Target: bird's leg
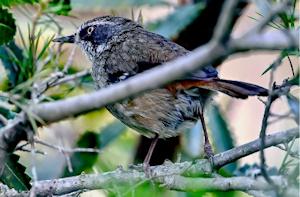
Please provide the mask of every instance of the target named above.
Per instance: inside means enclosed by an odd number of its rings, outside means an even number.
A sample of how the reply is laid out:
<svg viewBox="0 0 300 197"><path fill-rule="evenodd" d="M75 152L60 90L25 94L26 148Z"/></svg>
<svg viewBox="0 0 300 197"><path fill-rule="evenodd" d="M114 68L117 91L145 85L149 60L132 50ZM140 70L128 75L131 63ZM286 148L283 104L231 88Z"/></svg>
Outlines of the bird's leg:
<svg viewBox="0 0 300 197"><path fill-rule="evenodd" d="M156 145L159 138L159 134L156 134L152 141L147 154L143 162L144 169L148 178L151 178L150 161L151 157L154 149Z"/></svg>
<svg viewBox="0 0 300 197"><path fill-rule="evenodd" d="M213 159L214 153L213 155L212 147L209 140L207 131L205 122L203 114L203 107L202 105L199 115L201 122L203 130L205 140L204 149L205 153L209 160L209 161L213 167Z"/></svg>

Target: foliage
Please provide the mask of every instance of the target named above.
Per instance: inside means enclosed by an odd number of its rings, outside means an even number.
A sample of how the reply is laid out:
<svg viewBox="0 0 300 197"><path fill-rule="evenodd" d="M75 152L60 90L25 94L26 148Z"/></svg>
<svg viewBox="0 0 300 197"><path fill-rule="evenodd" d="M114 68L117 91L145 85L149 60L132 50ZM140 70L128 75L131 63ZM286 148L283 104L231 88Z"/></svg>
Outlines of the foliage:
<svg viewBox="0 0 300 197"><path fill-rule="evenodd" d="M122 132L124 132L127 127L122 123L118 121L115 121L102 130L100 134L99 133L100 147L103 148L108 145L111 141L118 137Z"/></svg>
<svg viewBox="0 0 300 197"><path fill-rule="evenodd" d="M32 178L25 173L26 168L27 167L18 162L20 161L19 160L20 156L16 154L11 154L0 177L0 182L2 182L11 188L13 188L17 190L17 191L30 190L31 186L30 182Z"/></svg>
<svg viewBox="0 0 300 197"><path fill-rule="evenodd" d="M7 43L12 40L16 32L16 29L15 20L12 15L7 9L4 9L0 7L0 32L2 32L2 35L6 35L0 37L0 45Z"/></svg>
<svg viewBox="0 0 300 197"><path fill-rule="evenodd" d="M0 97L0 114L7 119L12 119L18 115L20 111L25 112L32 125L27 125L29 129L36 129L40 125L39 118L32 114L28 108L33 103L45 102L64 99L71 96L89 92L93 87L91 76L84 76L50 88L51 80L55 82L64 77L75 74L80 70L73 66L65 73L61 73L56 79L54 75L59 73L67 58L60 59L51 42L55 35L60 34L62 29L56 17L62 15L70 17L74 16L71 11L73 7L83 9L83 4L85 8L118 9L126 9L143 5L158 6L169 4L161 0L124 0L98 1L95 5L95 0L83 1L73 0L71 5L71 0L52 0L48 1L34 0L1 0L0 5L0 60L6 71L6 75L9 81L8 87L3 88L3 92L17 97ZM114 158L118 164L122 162L127 164L131 162L134 154L137 138L133 132L127 132L127 128L123 123L114 120L106 114L98 117L96 122L105 122L108 118L110 123L104 127L97 125L97 129L84 129L76 143L76 147L89 148L100 148L105 150L124 155L124 146L131 148L130 156L126 156L127 161L120 161L123 157ZM192 24L206 7L203 0L198 3L185 5L180 7L163 19L147 24L148 29L171 39L177 38L186 27ZM231 130L228 126L225 115L218 106L214 106L208 113L209 120L208 124L215 152L221 152L233 148L235 144ZM185 196L189 197L206 195L215 196L239 196L245 194L241 192L190 193L170 191L160 188L153 194L153 189L149 181L130 188L116 188L109 190L109 195L139 196L143 195L147 196ZM57 169L63 177L77 175L83 172L90 173L96 170L106 171L111 170L115 167L113 162L101 163L102 157L100 158L97 153L80 153L72 154L70 160L74 171L70 172L65 165ZM19 162L20 156L12 153L3 172L1 172L0 181L12 188L19 190L29 190L31 178L25 173L26 167ZM18 27L18 33L16 37L17 27L16 22L10 9L14 6L26 9L26 4L30 4L35 12L27 15L35 16L31 20L26 34L23 27ZM295 28L295 9L296 1L294 1L292 12L280 13L276 21L272 21L269 25L279 30ZM234 176L245 175L245 170L238 173L242 168L237 169L239 165L235 162L222 168L220 174L228 176ZM296 121L299 125L299 98L289 93L287 100ZM194 129L186 133L183 139L187 139L189 148L200 148L197 146L192 146L188 140L197 140L198 135L202 136L201 129ZM299 49L289 49L281 52L281 59L288 59L292 56L299 58ZM291 72L294 77L290 82L299 83L299 73L294 71L295 66L290 63ZM183 147L178 148L184 152L183 160L197 157ZM281 172L292 166L291 159L286 155ZM49 28L54 29L55 34L44 36ZM262 74L268 73L275 65L271 64ZM43 84L47 87L44 93L38 94ZM262 11L256 13L261 17L266 13ZM121 142L119 149L111 147ZM293 180L298 178L299 172L294 174ZM72 125L72 129L77 130L76 126ZM260 18L251 17L255 20L260 20ZM139 19L143 18L140 11ZM59 52L62 57L64 52ZM91 120L85 124L91 124ZM27 158L21 154L21 158ZM0 128L4 126L1 122ZM63 132L65 128L60 128ZM14 106L10 108L6 106Z"/></svg>
<svg viewBox="0 0 300 197"><path fill-rule="evenodd" d="M296 5L297 0L294 0L293 6L291 7L292 11L288 17L288 14L286 13L282 13L278 14L278 17L281 19L277 21L271 21L267 24L271 27L278 30L287 29L291 29L295 28L295 16L294 18ZM290 60L290 56L291 56L295 55L298 59L299 57L299 49L293 49L289 50L283 50L281 53L281 59L288 58L293 76L295 75L293 68L293 66ZM265 6L268 5L268 2L264 0L265 1L256 1L256 3L261 10L262 13L268 12L267 11L269 6ZM262 74L263 75L269 71L274 67L274 63L270 65ZM251 16L248 17L254 20L258 21L261 19ZM260 16L260 17L264 17L260 12L256 12L256 14Z"/></svg>
<svg viewBox="0 0 300 197"><path fill-rule="evenodd" d="M71 11L71 1L69 0L53 0L49 2L49 6L48 10L45 10L49 12L49 13L53 13L57 15L63 15L68 16L70 11Z"/></svg>
<svg viewBox="0 0 300 197"><path fill-rule="evenodd" d="M16 154L11 154L9 157L4 169L0 176L0 182L4 183L11 188L15 188L17 191L28 190L31 188L31 183L30 185L31 177L25 173L26 168L27 167L20 163L19 164L19 160L20 156ZM9 119L13 119L14 118L16 114L13 112L3 107L0 107L0 114L2 114L5 118ZM0 97L0 101L3 102L7 101L7 99ZM4 127L3 126L0 122L0 128Z"/></svg>
<svg viewBox="0 0 300 197"><path fill-rule="evenodd" d="M22 67L23 61L24 63L25 58L23 55L23 51L20 47L16 45L14 41L12 41L8 44L4 44L3 46L0 46L0 55L2 62L3 66L5 67L8 74L9 82L9 89L24 81L22 74L29 73L26 69L25 72L20 72ZM29 64L25 64L25 66L27 65Z"/></svg>

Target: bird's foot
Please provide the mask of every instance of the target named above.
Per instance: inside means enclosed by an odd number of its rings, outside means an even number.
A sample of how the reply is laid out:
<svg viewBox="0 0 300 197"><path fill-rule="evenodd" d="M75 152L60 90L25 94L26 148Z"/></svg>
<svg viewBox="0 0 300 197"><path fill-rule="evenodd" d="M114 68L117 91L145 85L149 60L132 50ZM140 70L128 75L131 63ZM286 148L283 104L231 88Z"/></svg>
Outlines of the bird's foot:
<svg viewBox="0 0 300 197"><path fill-rule="evenodd" d="M208 159L211 165L214 166L214 162L213 160L214 156L212 148L210 143L208 142L206 142L204 146L205 155Z"/></svg>
<svg viewBox="0 0 300 197"><path fill-rule="evenodd" d="M151 174L151 170L150 165L149 163L143 163L143 167L144 171L146 174L147 178L151 179L152 178Z"/></svg>
<svg viewBox="0 0 300 197"><path fill-rule="evenodd" d="M150 183L151 183L153 189L155 190L155 187L156 189L153 179L152 181L152 177L150 165L149 163L143 163L143 167L145 172L148 179L150 179Z"/></svg>

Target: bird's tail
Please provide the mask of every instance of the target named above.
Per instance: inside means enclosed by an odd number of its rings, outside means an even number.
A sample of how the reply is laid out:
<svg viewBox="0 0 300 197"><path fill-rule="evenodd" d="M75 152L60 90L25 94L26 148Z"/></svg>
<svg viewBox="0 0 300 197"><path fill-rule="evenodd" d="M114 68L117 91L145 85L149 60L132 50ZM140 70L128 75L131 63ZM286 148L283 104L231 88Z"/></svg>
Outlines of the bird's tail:
<svg viewBox="0 0 300 197"><path fill-rule="evenodd" d="M219 91L229 95L230 96L237 98L245 99L249 96L268 96L268 90L262 87L253 84L242 82L229 80L225 80L217 78L214 78L207 81L205 79L199 87L198 85L198 87L215 91Z"/></svg>
<svg viewBox="0 0 300 197"><path fill-rule="evenodd" d="M188 89L197 87L199 88L206 89L214 91L219 91L224 93L230 96L237 98L245 99L249 96L268 96L268 90L262 87L253 84L242 82L237 81L227 80L216 78L210 78L206 79L192 80L179 81L169 86L168 85L168 89L175 93L179 90L188 90Z"/></svg>

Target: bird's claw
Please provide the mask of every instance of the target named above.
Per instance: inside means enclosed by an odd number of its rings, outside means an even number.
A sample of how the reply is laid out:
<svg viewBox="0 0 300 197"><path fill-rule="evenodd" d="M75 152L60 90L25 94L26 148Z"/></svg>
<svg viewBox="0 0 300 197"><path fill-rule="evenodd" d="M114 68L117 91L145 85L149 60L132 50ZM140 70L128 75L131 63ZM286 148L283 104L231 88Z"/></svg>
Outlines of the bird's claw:
<svg viewBox="0 0 300 197"><path fill-rule="evenodd" d="M214 166L214 159L213 161L214 156L211 145L209 144L211 143L205 143L204 149L205 153L205 155L208 159L211 165Z"/></svg>
<svg viewBox="0 0 300 197"><path fill-rule="evenodd" d="M151 178L149 179L153 178L151 176L151 171L150 164L148 163L143 163L143 168L146 174L147 178Z"/></svg>

